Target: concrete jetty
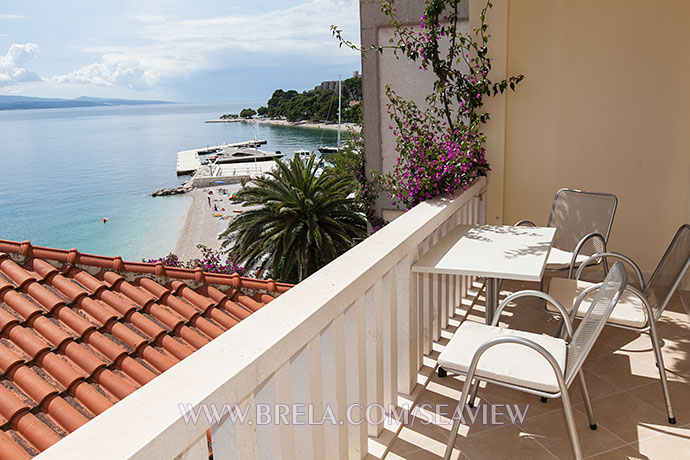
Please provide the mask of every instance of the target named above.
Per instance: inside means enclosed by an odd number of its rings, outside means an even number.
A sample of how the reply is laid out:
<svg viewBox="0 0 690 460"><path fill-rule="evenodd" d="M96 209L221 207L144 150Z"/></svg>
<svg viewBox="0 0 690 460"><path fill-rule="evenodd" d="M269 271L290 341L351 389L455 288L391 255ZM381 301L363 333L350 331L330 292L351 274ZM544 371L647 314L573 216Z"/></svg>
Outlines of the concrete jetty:
<svg viewBox="0 0 690 460"><path fill-rule="evenodd" d="M212 146L208 146L196 149L180 151L177 154L177 175L191 174L202 166L199 155L210 154L220 152L226 148L236 148L253 147L267 144L267 140L253 140L250 141Z"/></svg>

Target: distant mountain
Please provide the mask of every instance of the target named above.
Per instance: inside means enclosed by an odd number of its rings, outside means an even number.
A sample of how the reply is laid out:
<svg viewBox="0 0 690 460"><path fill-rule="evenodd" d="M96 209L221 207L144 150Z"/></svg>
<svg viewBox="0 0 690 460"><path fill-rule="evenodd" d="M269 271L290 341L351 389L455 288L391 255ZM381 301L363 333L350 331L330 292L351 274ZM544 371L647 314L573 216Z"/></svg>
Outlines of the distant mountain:
<svg viewBox="0 0 690 460"><path fill-rule="evenodd" d="M37 109L58 108L81 107L113 106L120 105L138 105L161 104L168 104L172 102L153 100L135 100L106 98L88 97L84 96L73 99L46 98L0 95L0 110Z"/></svg>

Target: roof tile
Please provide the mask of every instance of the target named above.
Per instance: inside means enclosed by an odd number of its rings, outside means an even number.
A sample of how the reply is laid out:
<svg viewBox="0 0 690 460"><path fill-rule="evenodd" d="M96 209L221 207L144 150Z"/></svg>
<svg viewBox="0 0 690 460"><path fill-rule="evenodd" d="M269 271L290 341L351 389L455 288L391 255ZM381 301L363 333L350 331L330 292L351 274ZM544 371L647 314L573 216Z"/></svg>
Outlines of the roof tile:
<svg viewBox="0 0 690 460"><path fill-rule="evenodd" d="M28 242L0 241L0 421L0 460L11 458L26 459L45 449L223 333L291 287L286 284L211 273L137 262L125 262L121 259L79 253L76 249L65 250L33 246Z"/></svg>
<svg viewBox="0 0 690 460"><path fill-rule="evenodd" d="M0 460L23 460L31 458L31 456L27 451L23 449L13 441L11 437L7 435L3 432L0 432Z"/></svg>
<svg viewBox="0 0 690 460"><path fill-rule="evenodd" d="M52 395L42 404L47 412L68 432L72 432L90 420L82 414L62 398L56 395Z"/></svg>
<svg viewBox="0 0 690 460"><path fill-rule="evenodd" d="M64 388L70 390L73 385L79 380L84 378L84 374L80 373L73 367L64 360L55 354L51 353L46 353L35 360L35 363L42 368Z"/></svg>
<svg viewBox="0 0 690 460"><path fill-rule="evenodd" d="M0 270L11 280L16 284L19 289L23 288L25 284L36 280L36 278L32 276L25 270L18 266L15 262L8 258L0 259Z"/></svg>
<svg viewBox="0 0 690 460"><path fill-rule="evenodd" d="M8 291L4 294L0 294L0 299L9 306L26 321L34 315L43 313L43 309L38 306L37 304L33 303L16 291L12 290L13 291Z"/></svg>

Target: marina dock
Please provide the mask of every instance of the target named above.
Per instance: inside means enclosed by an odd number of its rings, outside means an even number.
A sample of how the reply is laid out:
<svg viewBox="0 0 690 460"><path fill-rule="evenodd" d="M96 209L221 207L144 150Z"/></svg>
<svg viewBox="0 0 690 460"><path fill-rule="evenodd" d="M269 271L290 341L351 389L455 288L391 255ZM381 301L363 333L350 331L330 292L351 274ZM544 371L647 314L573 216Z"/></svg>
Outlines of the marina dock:
<svg viewBox="0 0 690 460"><path fill-rule="evenodd" d="M181 175L190 174L194 172L202 166L199 155L210 154L220 152L226 148L234 148L253 147L267 144L267 140L255 140L229 144L224 144L213 146L208 146L196 149L181 151L177 152L177 176Z"/></svg>

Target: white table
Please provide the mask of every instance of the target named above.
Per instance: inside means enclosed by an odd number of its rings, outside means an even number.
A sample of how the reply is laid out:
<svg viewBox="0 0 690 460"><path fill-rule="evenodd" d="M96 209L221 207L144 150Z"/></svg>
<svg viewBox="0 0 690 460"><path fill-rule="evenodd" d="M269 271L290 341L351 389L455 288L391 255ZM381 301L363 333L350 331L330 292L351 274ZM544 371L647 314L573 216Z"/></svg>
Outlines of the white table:
<svg viewBox="0 0 690 460"><path fill-rule="evenodd" d="M480 226L458 225L444 237L412 266L412 272L424 273L479 276L487 279L486 323L490 324L498 304L498 280L505 279L524 281L541 281L555 233L555 228L511 226L496 226L486 225Z"/></svg>

